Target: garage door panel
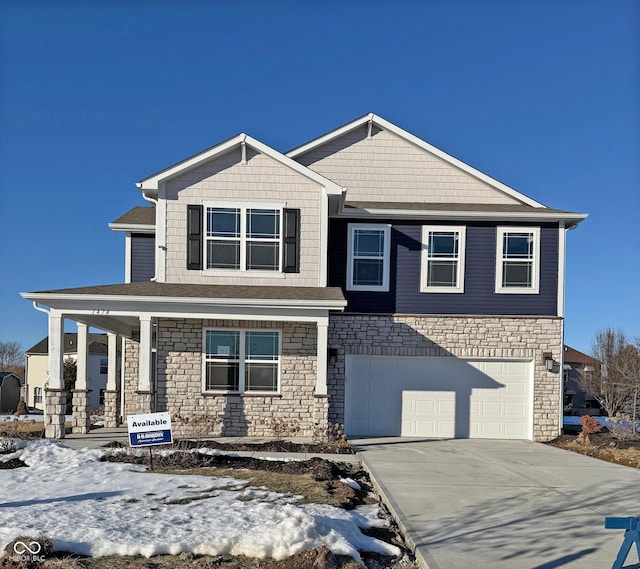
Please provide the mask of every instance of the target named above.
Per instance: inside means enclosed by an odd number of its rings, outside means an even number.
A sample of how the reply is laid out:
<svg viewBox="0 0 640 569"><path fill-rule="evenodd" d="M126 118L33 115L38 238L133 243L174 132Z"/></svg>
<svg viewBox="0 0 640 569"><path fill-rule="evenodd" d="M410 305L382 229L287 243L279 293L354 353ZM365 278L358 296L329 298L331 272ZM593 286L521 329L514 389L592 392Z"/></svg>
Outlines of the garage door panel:
<svg viewBox="0 0 640 569"><path fill-rule="evenodd" d="M414 357L348 356L346 370L345 417L345 431L350 435L395 436L510 438L531 438L530 384L532 373L532 363L527 361L483 360L467 361L451 357Z"/></svg>

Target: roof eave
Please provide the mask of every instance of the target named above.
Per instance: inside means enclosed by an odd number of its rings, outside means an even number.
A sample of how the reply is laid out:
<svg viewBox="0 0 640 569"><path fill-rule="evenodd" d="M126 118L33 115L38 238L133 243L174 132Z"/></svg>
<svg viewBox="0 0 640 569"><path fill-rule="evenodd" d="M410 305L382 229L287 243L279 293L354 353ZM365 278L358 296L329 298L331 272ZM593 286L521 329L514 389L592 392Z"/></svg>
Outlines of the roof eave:
<svg viewBox="0 0 640 569"><path fill-rule="evenodd" d="M347 212L343 211L334 216L344 218L359 217L378 218L382 217L415 220L431 220L435 219L488 221L499 220L505 221L509 220L522 221L563 221L572 227L576 226L582 221L587 218L589 214L579 213L564 213L539 211L533 212L495 212L485 211L479 212L471 211L423 210L419 211L413 210L374 208L352 208Z"/></svg>
<svg viewBox="0 0 640 569"><path fill-rule="evenodd" d="M147 233L155 233L156 229L155 225L144 224L110 223L107 226L115 232L124 232Z"/></svg>

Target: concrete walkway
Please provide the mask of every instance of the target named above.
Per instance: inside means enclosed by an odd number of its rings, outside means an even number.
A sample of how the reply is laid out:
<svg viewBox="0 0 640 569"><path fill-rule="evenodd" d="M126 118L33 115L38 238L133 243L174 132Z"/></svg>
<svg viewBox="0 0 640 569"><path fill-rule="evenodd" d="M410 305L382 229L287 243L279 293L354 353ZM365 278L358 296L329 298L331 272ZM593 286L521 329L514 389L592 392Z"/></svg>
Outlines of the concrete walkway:
<svg viewBox="0 0 640 569"><path fill-rule="evenodd" d="M422 565L430 569L601 569L611 567L622 543L624 531L604 529L604 516L640 516L640 470L615 465L544 445L523 441L457 440L432 440L405 438L351 440L385 498ZM626 567L640 568L634 548L629 555Z"/></svg>

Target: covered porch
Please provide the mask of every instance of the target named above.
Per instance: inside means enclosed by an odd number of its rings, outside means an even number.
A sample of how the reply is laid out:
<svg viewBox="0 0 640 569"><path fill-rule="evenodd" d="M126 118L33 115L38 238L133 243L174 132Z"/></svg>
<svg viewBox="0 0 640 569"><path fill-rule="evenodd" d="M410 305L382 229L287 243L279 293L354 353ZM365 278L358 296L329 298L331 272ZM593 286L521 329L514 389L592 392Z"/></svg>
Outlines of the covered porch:
<svg viewBox="0 0 640 569"><path fill-rule="evenodd" d="M64 438L65 405L70 397L73 403L73 433L88 433L90 426L87 380L87 335L90 327L105 330L108 335L108 375L104 401L105 428L114 428L126 422L126 415L169 410L179 432L197 431L204 436L264 436L288 421L300 425L299 436L310 436L315 425L326 424L328 409L327 378L327 335L329 311L342 311L346 303L340 289L307 287L266 287L174 284L147 282L22 293L39 310L47 312L49 335L49 377L45 395L45 435L50 438ZM73 391L66 391L63 374L63 341L65 319L76 322L78 333L77 379ZM122 354L121 373L116 373L116 363L119 350ZM269 343L275 347L267 355L264 348Z"/></svg>

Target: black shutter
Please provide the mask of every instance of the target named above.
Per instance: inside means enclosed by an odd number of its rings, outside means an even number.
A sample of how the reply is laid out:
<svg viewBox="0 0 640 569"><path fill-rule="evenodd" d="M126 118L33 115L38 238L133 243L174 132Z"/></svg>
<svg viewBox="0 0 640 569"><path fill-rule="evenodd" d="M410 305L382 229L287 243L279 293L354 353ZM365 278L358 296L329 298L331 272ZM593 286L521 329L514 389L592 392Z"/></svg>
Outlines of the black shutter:
<svg viewBox="0 0 640 569"><path fill-rule="evenodd" d="M288 273L300 273L300 209L284 209L283 212L283 264L283 272Z"/></svg>
<svg viewBox="0 0 640 569"><path fill-rule="evenodd" d="M203 222L203 207L200 205L187 205L187 270L201 270L203 267L203 232L202 228Z"/></svg>

